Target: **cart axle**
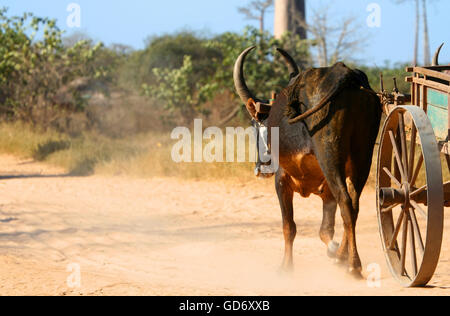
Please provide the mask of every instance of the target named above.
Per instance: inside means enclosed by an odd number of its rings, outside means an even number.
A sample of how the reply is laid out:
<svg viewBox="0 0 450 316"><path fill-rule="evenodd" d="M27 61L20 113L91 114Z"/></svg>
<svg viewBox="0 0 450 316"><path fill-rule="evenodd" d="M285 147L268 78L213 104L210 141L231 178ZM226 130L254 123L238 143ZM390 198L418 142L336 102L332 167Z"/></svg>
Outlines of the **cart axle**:
<svg viewBox="0 0 450 316"><path fill-rule="evenodd" d="M381 188L379 192L379 201L382 208L387 208L393 205L404 204L406 199L405 196L405 192L401 190L398 190L394 188Z"/></svg>
<svg viewBox="0 0 450 316"><path fill-rule="evenodd" d="M406 200L406 195L404 190L399 190L395 188L390 187L388 188L381 188L379 192L379 201L380 205L384 210L388 211L392 210L392 206L396 205L405 204ZM425 185L425 187L416 190L411 190L410 199L415 202L427 206L428 204L428 191ZM444 207L450 207L450 182L444 183Z"/></svg>

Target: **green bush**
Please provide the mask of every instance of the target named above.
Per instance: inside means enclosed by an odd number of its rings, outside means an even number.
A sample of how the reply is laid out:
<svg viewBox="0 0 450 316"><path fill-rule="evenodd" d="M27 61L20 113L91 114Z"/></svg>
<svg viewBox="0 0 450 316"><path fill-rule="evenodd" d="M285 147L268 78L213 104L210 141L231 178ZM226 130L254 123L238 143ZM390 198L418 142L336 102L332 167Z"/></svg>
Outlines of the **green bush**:
<svg viewBox="0 0 450 316"><path fill-rule="evenodd" d="M136 73L135 81L142 85L144 94L155 99L164 104L169 118L174 116L184 118L184 123L189 123L198 115L209 115L204 105L222 93L231 92L234 97L232 101L237 108L241 103L234 91L234 86L232 74L236 59L245 48L258 44L258 50L249 56L246 68L246 76L249 85L258 96L269 99L271 94L272 90L280 90L288 83L289 77L285 64L281 61L281 57L276 51L276 47L283 47L292 53L300 65L309 65L308 42L288 35L283 40L277 40L267 33L262 34L254 28L248 28L241 34L228 32L211 38L196 37L195 34L183 32L175 35L152 39L146 50L140 53L137 59L142 70Z"/></svg>
<svg viewBox="0 0 450 316"><path fill-rule="evenodd" d="M6 9L0 9L0 119L23 121L42 128L52 127L64 132L78 135L89 129L115 137L157 129L168 129L178 123L189 124L197 117L212 118L208 123L219 124L228 113L240 113L238 123L248 122L248 115L235 92L232 73L236 58L245 48L256 45L257 49L248 56L245 72L247 82L251 90L261 99L269 99L272 91L279 91L287 85L289 78L286 65L275 49L281 47L288 50L303 70L312 65L309 53L311 42L288 34L280 40L249 26L241 33L228 32L214 36L186 31L148 38L145 49L134 51L128 47L118 44L108 47L95 43L82 33L66 37L56 26L55 20L37 17L27 12L21 16L9 17ZM396 76L400 92L409 93L409 85L402 80L406 75L403 65L387 66L381 68L357 67L366 72L373 89L379 91L379 73L384 73L386 91L393 91L392 78Z"/></svg>
<svg viewBox="0 0 450 316"><path fill-rule="evenodd" d="M392 92L394 89L394 83L393 78L396 78L399 91L404 94L410 94L410 84L405 81L405 77L409 75L406 71L407 64L398 64L393 67L387 65L381 68L375 67L377 68L364 66L357 67L366 73L369 79L369 81L373 89L378 92L381 88L380 85L380 74L383 74L384 89L388 92Z"/></svg>
<svg viewBox="0 0 450 316"><path fill-rule="evenodd" d="M67 112L83 110L87 103L88 98L83 92L84 87L91 85L93 81L101 80L108 76L110 66L106 63L100 64L97 59L102 50L102 44L92 45L87 41L81 41L70 47L65 47L62 43L62 32L56 26L56 21L46 18L37 17L30 13L26 13L21 16L7 17L7 9L0 9L0 114L10 119L16 119L41 126L48 127L53 120ZM104 53L101 59L105 60Z"/></svg>

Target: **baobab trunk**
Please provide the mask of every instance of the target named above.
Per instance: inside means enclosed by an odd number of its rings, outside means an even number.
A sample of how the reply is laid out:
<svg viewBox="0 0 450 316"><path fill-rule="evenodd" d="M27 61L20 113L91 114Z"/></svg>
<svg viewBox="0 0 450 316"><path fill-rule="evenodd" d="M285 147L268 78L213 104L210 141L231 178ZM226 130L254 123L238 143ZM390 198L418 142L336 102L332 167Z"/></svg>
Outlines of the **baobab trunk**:
<svg viewBox="0 0 450 316"><path fill-rule="evenodd" d="M431 64L430 45L429 35L428 24L427 11L427 7L426 0L422 0L423 9L424 33L424 66L428 66Z"/></svg>
<svg viewBox="0 0 450 316"><path fill-rule="evenodd" d="M275 14L274 33L275 37L279 39L288 32L293 33L291 34L299 35L301 39L306 39L306 35L305 22L306 17L305 0L275 0Z"/></svg>
<svg viewBox="0 0 450 316"><path fill-rule="evenodd" d="M413 65L416 66L418 65L418 59L419 43L419 39L420 19L420 7L419 0L415 0L416 8L416 13L415 32L414 52L414 56Z"/></svg>

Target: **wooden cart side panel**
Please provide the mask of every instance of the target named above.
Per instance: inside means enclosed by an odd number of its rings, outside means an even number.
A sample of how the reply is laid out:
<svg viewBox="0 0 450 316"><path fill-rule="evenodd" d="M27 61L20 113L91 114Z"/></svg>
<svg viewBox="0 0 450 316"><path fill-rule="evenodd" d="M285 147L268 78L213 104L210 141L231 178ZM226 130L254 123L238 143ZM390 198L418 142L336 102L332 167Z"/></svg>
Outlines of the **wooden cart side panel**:
<svg viewBox="0 0 450 316"><path fill-rule="evenodd" d="M430 120L435 133L438 140L446 140L448 136L448 132L449 128L448 123L448 115L449 101L448 94L443 93L433 89L429 88L427 92L427 113Z"/></svg>

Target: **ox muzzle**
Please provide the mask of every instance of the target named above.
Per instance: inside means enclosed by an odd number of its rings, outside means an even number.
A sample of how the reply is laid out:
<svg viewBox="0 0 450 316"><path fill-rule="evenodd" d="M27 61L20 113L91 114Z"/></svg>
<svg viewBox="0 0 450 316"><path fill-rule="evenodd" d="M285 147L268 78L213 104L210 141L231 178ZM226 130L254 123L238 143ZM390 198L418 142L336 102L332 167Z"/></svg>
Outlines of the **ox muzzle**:
<svg viewBox="0 0 450 316"><path fill-rule="evenodd" d="M268 132L269 128L265 125L267 121L261 122L256 121L258 120L252 120L252 125L255 129L256 133L256 156L255 176L259 178L270 178L275 174L276 170L274 170L272 162L272 157L270 149Z"/></svg>

